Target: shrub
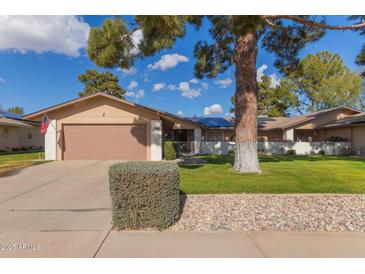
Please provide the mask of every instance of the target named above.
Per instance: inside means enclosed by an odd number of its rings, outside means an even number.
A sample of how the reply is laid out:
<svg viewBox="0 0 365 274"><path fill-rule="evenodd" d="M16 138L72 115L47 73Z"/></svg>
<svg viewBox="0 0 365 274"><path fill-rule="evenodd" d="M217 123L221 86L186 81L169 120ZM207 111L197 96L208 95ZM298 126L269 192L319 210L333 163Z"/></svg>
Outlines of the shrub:
<svg viewBox="0 0 365 274"><path fill-rule="evenodd" d="M327 137L327 141L334 142L343 142L347 141L347 140L341 137L337 136L332 136L328 138Z"/></svg>
<svg viewBox="0 0 365 274"><path fill-rule="evenodd" d="M170 162L157 162L140 161L136 162L129 162L119 163L111 166L109 170L110 191L112 200L112 211L113 223L116 229L135 229L152 228L163 229L168 227L178 220L179 214L179 172L177 164Z"/></svg>
<svg viewBox="0 0 365 274"><path fill-rule="evenodd" d="M325 151L321 150L319 152L318 150L318 155L325 155Z"/></svg>
<svg viewBox="0 0 365 274"><path fill-rule="evenodd" d="M19 148L18 147L14 147L11 149L14 153L15 152L19 151Z"/></svg>
<svg viewBox="0 0 365 274"><path fill-rule="evenodd" d="M296 150L294 149L290 149L286 151L286 155L296 155Z"/></svg>
<svg viewBox="0 0 365 274"><path fill-rule="evenodd" d="M28 151L28 147L23 146L19 149L22 151L26 151L24 152Z"/></svg>
<svg viewBox="0 0 365 274"><path fill-rule="evenodd" d="M40 151L44 151L44 147L43 146L39 146L38 149Z"/></svg>
<svg viewBox="0 0 365 274"><path fill-rule="evenodd" d="M165 141L164 144L164 159L167 160L175 160L177 158L177 154L175 144L171 141Z"/></svg>

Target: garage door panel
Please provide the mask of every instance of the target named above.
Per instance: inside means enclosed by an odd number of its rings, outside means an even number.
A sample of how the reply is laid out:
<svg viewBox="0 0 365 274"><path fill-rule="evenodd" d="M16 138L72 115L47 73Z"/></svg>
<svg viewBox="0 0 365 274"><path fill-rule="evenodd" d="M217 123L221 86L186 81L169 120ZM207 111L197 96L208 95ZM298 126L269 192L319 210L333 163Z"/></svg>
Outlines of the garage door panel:
<svg viewBox="0 0 365 274"><path fill-rule="evenodd" d="M64 137L63 158L65 160L146 160L146 126L143 124L104 125L63 125L63 132Z"/></svg>

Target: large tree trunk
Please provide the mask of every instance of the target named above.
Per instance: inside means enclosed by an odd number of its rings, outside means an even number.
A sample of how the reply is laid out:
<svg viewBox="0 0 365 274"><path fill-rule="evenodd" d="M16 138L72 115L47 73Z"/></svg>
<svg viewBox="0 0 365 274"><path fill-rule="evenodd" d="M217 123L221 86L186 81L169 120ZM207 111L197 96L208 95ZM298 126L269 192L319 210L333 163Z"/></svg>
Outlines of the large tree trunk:
<svg viewBox="0 0 365 274"><path fill-rule="evenodd" d="M236 126L235 143L236 141L234 168L237 172L246 173L259 173L260 171L257 152L257 102L258 90L256 78L257 36L256 32L253 31L239 37L235 46L235 60L236 70L235 74L236 80L235 106Z"/></svg>

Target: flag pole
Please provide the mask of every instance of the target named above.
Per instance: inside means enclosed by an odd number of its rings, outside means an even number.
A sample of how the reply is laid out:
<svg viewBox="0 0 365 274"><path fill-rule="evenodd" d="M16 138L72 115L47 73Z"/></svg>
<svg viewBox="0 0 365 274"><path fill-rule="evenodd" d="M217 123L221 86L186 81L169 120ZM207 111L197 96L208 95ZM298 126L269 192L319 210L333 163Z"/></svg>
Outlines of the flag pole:
<svg viewBox="0 0 365 274"><path fill-rule="evenodd" d="M55 128L53 129L57 130L55 126L51 123L51 119L50 121L50 124ZM49 121L49 118L47 114L45 112L44 115L46 115L46 116Z"/></svg>

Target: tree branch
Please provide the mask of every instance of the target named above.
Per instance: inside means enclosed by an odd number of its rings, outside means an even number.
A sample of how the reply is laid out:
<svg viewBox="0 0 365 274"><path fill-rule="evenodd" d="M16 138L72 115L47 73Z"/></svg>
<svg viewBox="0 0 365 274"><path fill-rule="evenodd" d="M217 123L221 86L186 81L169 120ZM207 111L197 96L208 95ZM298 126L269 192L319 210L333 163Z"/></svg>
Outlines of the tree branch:
<svg viewBox="0 0 365 274"><path fill-rule="evenodd" d="M281 30L286 31L290 30L292 28L286 27L284 27L276 24L267 18L266 19L264 15L263 18L263 19L266 24L270 27L272 27L272 28Z"/></svg>
<svg viewBox="0 0 365 274"><path fill-rule="evenodd" d="M290 15L270 15L268 16L262 16L263 20L269 19L267 20L274 19L285 19L294 21L308 26L313 27L324 29L335 30L355 30L363 28L365 28L365 22L360 23L358 24L343 26L336 26L330 25L323 23L319 23L311 20L307 20L298 16Z"/></svg>
<svg viewBox="0 0 365 274"><path fill-rule="evenodd" d="M121 40L123 40L127 37L130 37L133 33L140 29L142 29L142 24L138 22L134 23L139 25L138 26L129 32L121 36Z"/></svg>

